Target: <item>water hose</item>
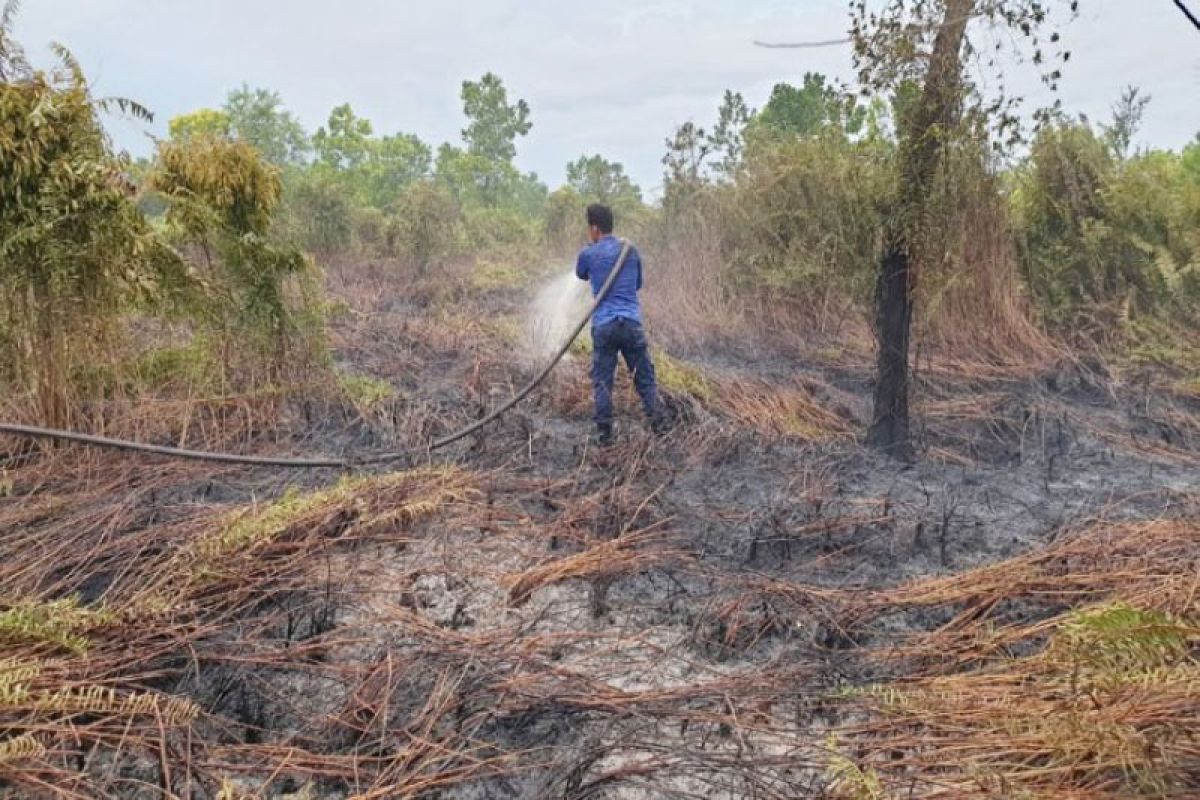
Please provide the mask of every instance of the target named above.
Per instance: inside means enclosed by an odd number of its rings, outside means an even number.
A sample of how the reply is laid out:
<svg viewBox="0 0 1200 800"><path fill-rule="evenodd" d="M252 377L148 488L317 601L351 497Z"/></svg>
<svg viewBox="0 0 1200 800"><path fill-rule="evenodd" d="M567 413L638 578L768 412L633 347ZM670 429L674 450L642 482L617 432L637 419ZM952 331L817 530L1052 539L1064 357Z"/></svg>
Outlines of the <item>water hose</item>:
<svg viewBox="0 0 1200 800"><path fill-rule="evenodd" d="M440 450L469 436L497 420L527 397L542 384L569 351L571 346L608 295L624 268L631 249L629 241L621 238L621 251L615 264L588 311L548 364L527 384L503 404L482 418L449 435L436 439L421 450L415 449L358 459L290 458L261 457L177 448L54 429L0 422L0 434L32 439L40 439L76 443L92 447L165 456L175 459L239 465L302 469L332 468L344 470L405 460L419 453Z"/></svg>

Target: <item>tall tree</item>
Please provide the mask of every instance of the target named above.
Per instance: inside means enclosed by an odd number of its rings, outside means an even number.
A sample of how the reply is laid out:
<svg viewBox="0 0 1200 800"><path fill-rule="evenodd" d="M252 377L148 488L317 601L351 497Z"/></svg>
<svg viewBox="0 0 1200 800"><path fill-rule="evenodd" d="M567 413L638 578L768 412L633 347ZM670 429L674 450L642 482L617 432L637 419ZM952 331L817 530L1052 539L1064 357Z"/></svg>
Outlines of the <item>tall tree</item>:
<svg viewBox="0 0 1200 800"><path fill-rule="evenodd" d="M609 161L598 155L581 157L567 166L567 182L581 197L590 202L599 202L611 205L627 205L640 203L642 199L640 190L625 173L623 165L616 162Z"/></svg>
<svg viewBox="0 0 1200 800"><path fill-rule="evenodd" d="M1200 183L1200 134L1197 134L1193 142L1186 146L1183 151L1182 158L1183 167L1185 174L1189 176L1198 183Z"/></svg>
<svg viewBox="0 0 1200 800"><path fill-rule="evenodd" d="M494 163L510 164L516 155L516 139L528 134L532 127L530 119L530 108L525 100L519 100L513 104L509 103L507 91L499 77L492 73L487 73L477 82L463 81L461 95L468 126L461 132L469 151L479 155Z"/></svg>
<svg viewBox="0 0 1200 800"><path fill-rule="evenodd" d="M43 422L55 428L71 424L74 411L72 371L81 365L94 365L98 347L109 338L118 309L135 298L155 297L168 278L180 279L177 258L157 239L137 208L128 178L129 159L113 154L100 114L113 103L94 98L78 62L63 47L54 48L60 63L50 72L33 69L9 32L17 4L9 2L0 11L0 213L0 374L28 387ZM120 100L121 107L137 108L135 104Z"/></svg>
<svg viewBox="0 0 1200 800"><path fill-rule="evenodd" d="M230 130L235 137L245 141L257 149L266 161L277 166L296 164L304 159L310 147L306 132L298 120L284 108L279 93L259 88L251 89L247 84L228 93L223 109L229 120Z"/></svg>
<svg viewBox="0 0 1200 800"><path fill-rule="evenodd" d="M674 135L666 140L667 152L662 161L666 169L666 180L668 184L689 185L699 183L704 177L704 163L712 153L712 145L710 137L704 128L698 126L691 120L676 128Z"/></svg>
<svg viewBox="0 0 1200 800"><path fill-rule="evenodd" d="M842 128L849 134L857 133L861 129L866 116L866 109L848 102L843 93L827 82L827 78L822 74L810 72L804 75L802 86L798 87L787 83L780 83L773 88L770 98L756 119L756 124L760 130L780 136L808 136L831 126Z"/></svg>
<svg viewBox="0 0 1200 800"><path fill-rule="evenodd" d="M408 186L429 176L432 168L432 152L430 147L414 134L394 134L369 141L366 182L367 203L382 210L397 202Z"/></svg>
<svg viewBox="0 0 1200 800"><path fill-rule="evenodd" d="M501 78L488 72L478 81L463 81L461 97L468 124L462 132L466 150L445 143L439 150L436 169L438 175L452 190L461 202L493 205L509 202L522 206L536 193L544 200L545 190L534 176L522 175L513 163L517 151L516 140L531 131L530 108L524 99L511 103Z"/></svg>
<svg viewBox="0 0 1200 800"><path fill-rule="evenodd" d="M732 178L741 167L745 144L745 132L755 113L747 104L742 94L726 90L721 104L718 110L718 121L709 138L711 148L720 158L715 170L728 179Z"/></svg>
<svg viewBox="0 0 1200 800"><path fill-rule="evenodd" d="M1134 139L1140 129L1146 106L1151 102L1151 96L1143 94L1138 87L1130 86L1123 91L1117 103L1112 108L1112 123L1102 127L1109 145L1115 156L1120 160L1127 158Z"/></svg>
<svg viewBox="0 0 1200 800"><path fill-rule="evenodd" d="M899 121L898 190L895 207L884 232L883 252L878 276L876 326L878 349L873 421L867 437L870 444L904 459L911 456L909 421L909 356L916 273L922 238L926 236L928 204L944 149L968 112L974 117L987 116L1001 131L1015 124L1008 98L986 101L964 78L964 60L978 52L967 35L968 27L977 16L986 19L993 27L1006 26L1030 41L1035 65L1046 62L1039 31L1047 20L1049 0L890 0L882 12L868 11L867 0L850 0L856 67L865 90L891 94L907 84L918 88L914 101L905 104L904 118ZM1055 68L1043 73L1043 80L1054 89L1061 73ZM1048 38L1053 45L1060 41L1057 31ZM1058 56L1064 61L1070 54L1060 51ZM1068 3L1073 12L1078 3Z"/></svg>
<svg viewBox="0 0 1200 800"><path fill-rule="evenodd" d="M336 106L331 112L326 126L319 128L313 139L313 143L319 163L334 169L345 170L352 170L362 166L369 156L373 127L369 120L356 116L349 103Z"/></svg>

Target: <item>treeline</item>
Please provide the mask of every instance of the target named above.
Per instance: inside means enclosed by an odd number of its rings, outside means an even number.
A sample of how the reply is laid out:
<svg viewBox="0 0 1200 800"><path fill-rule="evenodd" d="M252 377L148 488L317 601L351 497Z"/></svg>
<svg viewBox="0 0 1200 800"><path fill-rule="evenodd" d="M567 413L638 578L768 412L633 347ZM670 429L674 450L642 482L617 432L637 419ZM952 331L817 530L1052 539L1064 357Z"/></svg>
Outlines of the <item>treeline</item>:
<svg viewBox="0 0 1200 800"><path fill-rule="evenodd" d="M608 201L634 216L642 210L642 196L619 165L597 156L583 156L567 167L567 185L552 194L536 174L522 172L514 164L518 143L533 128L531 109L524 99L511 99L500 77L490 73L475 81L463 81L461 97L465 121L461 142L434 147L410 133L383 134L346 104L333 108L325 124L310 134L285 107L278 93L244 86L231 92L220 109L202 109L170 120L170 141L178 143L208 139L246 142L280 172L284 202L278 232L308 251L323 256L364 252L405 259L421 271L448 257L485 252L500 258L535 258L550 244L556 248L578 242L584 201ZM148 212L156 210L152 196L144 204Z"/></svg>
<svg viewBox="0 0 1200 800"><path fill-rule="evenodd" d="M484 253L501 258L532 260L547 250L563 254L579 245L582 209L589 201L612 204L625 229L668 257L714 257L722 263L727 291L780 294L800 302L830 293L866 302L873 291L882 230L900 182L896 167L906 113L915 100L915 85L885 97L856 97L811 72L798 85L779 83L759 111L728 90L710 127L685 122L666 142L662 201L649 205L620 163L589 154L566 166L566 183L551 192L536 174L523 173L513 164L519 142L534 124L528 103L511 99L501 79L491 73L461 86L465 125L461 143L433 147L411 133L380 134L347 104L333 109L326 124L310 135L287 110L277 93L245 86L230 93L220 110L203 109L170 121L172 143L214 137L248 143L279 170L283 187L277 231L303 249L325 257L362 251L404 259L423 271L448 257ZM1052 326L1075 328L1085 320L1110 333L1113 314L1132 330L1140 317L1188 317L1200 290L1200 136L1180 152L1133 149L1139 122L1149 99L1130 89L1114 107L1112 120L1101 124L1060 114L1045 121L1018 157L998 157L983 121L948 146L927 226L942 237L932 248L941 254L924 290L933 304L982 258L1009 261L1036 318ZM978 243L998 225L1006 238L984 254ZM718 252L695 254L702 242Z"/></svg>
<svg viewBox="0 0 1200 800"><path fill-rule="evenodd" d="M1052 331L1103 337L1114 345L1124 335L1135 339L1164 320L1194 324L1200 294L1200 134L1180 152L1133 148L1147 98L1130 88L1114 106L1111 120L1101 124L1060 113L1049 115L1015 155L999 155L984 119L968 123L966 132L942 145L943 161L920 224L929 238L923 245L922 290L926 323L966 288L982 291L980 271L1012 271L1032 319ZM727 93L711 128L684 123L669 141L659 236L679 252L701 239L716 249L729 289L809 302L828 293L858 300L865 312L876 285L881 239L902 183L896 168L913 91L863 100L831 86L823 76L808 74L800 86L778 85L761 111L749 109L741 95ZM990 331L971 330L972 338Z"/></svg>

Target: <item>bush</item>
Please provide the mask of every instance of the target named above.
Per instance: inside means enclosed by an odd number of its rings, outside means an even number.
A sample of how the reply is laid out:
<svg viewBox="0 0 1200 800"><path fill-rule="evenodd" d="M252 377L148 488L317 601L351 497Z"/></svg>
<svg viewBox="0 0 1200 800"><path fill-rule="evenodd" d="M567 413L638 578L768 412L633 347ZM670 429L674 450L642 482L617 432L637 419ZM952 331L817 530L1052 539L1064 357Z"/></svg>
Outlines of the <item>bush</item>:
<svg viewBox="0 0 1200 800"><path fill-rule="evenodd" d="M0 228L0 344L4 349L5 377L34 392L41 421L54 426L69 425L72 409L70 377L75 367L95 360L97 345L104 342L116 313L139 298L155 294L178 262L152 233L136 205L127 162L112 156L83 76L68 55L64 57L65 70L50 75L32 70L18 60L12 82L0 82Z"/></svg>
<svg viewBox="0 0 1200 800"><path fill-rule="evenodd" d="M837 130L812 137L758 145L748 154L744 171L731 195L724 199L723 248L739 285L771 288L792 294L830 288L856 297L868 298L874 279L882 224L881 201L889 192L888 146L874 141L851 143Z"/></svg>
<svg viewBox="0 0 1200 800"><path fill-rule="evenodd" d="M471 207L465 211L463 219L466 249L471 253L487 255L494 260L526 262L536 259L540 253L543 239L540 221L513 208L501 207Z"/></svg>
<svg viewBox="0 0 1200 800"><path fill-rule="evenodd" d="M564 186L549 195L545 211L543 239L548 250L554 254L572 253L585 243L585 217L586 203L581 195L571 187Z"/></svg>
<svg viewBox="0 0 1200 800"><path fill-rule="evenodd" d="M1068 322L1098 306L1113 308L1125 320L1142 313L1190 314L1200 293L1200 185L1190 179L1181 156L1155 151L1121 161L1085 123L1062 123L1044 130L1035 141L1029 160L1014 176L1012 206L1026 280L1052 321Z"/></svg>
<svg viewBox="0 0 1200 800"><path fill-rule="evenodd" d="M352 216L354 240L359 249L372 253L380 253L387 249L387 244L390 221L384 212L371 206L363 206L354 209Z"/></svg>
<svg viewBox="0 0 1200 800"><path fill-rule="evenodd" d="M456 200L446 188L433 182L423 181L410 185L402 195L387 227L387 250L411 263L423 276L433 263L450 255L458 244L461 214Z"/></svg>
<svg viewBox="0 0 1200 800"><path fill-rule="evenodd" d="M312 323L311 307L320 304L311 287L301 283L301 303L289 302L284 281L290 276L304 276L309 262L299 250L272 240L269 233L283 191L278 171L266 163L252 146L243 142L212 137L160 144L153 183L169 202L167 219L183 242L202 251L206 290L189 309L225 338L235 337L239 345L258 345L273 375L282 368L290 334L297 330L297 318ZM292 305L302 306L299 317L292 315ZM310 327L309 336L319 332Z"/></svg>
<svg viewBox="0 0 1200 800"><path fill-rule="evenodd" d="M354 238L354 224L355 206L349 194L339 181L317 169L290 173L287 184L284 228L288 235L307 251L326 256L349 249Z"/></svg>

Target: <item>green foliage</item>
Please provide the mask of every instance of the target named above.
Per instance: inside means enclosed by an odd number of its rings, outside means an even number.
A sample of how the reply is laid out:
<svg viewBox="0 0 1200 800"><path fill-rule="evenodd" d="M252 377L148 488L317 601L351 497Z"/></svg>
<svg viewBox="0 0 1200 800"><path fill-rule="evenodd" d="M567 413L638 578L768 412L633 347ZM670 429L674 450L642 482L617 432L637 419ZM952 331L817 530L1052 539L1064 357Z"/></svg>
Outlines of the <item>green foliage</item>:
<svg viewBox="0 0 1200 800"><path fill-rule="evenodd" d="M733 180L741 168L748 137L756 114L747 104L741 94L726 90L718 110L716 124L711 132L691 121L679 126L671 137L666 140L667 152L662 161L666 169L667 194L671 194L672 188L691 187L711 179Z"/></svg>
<svg viewBox="0 0 1200 800"><path fill-rule="evenodd" d="M712 399L714 390L711 383L698 368L672 357L661 351L656 351L653 356L657 381L661 388L667 392L682 397L687 397L704 402Z"/></svg>
<svg viewBox="0 0 1200 800"><path fill-rule="evenodd" d="M450 255L458 242L461 214L457 201L445 187L429 181L423 181L409 186L396 204L394 213L388 223L386 235L388 250L410 262L422 275L437 261Z"/></svg>
<svg viewBox="0 0 1200 800"><path fill-rule="evenodd" d="M816 135L828 128L834 128L853 136L862 131L868 111L828 83L825 75L810 72L805 74L801 88L782 82L774 87L768 102L753 121L756 133L772 138L801 137Z"/></svg>
<svg viewBox="0 0 1200 800"><path fill-rule="evenodd" d="M547 194L547 188L533 174L522 174L512 163L491 161L482 155L444 143L439 149L435 169L436 180L449 189L463 207L506 207L531 216L542 212Z"/></svg>
<svg viewBox="0 0 1200 800"><path fill-rule="evenodd" d="M481 155L444 143L438 150L435 169L436 180L448 188L462 205L484 205L494 203L500 195L499 187L516 179L517 171L511 165L491 163Z"/></svg>
<svg viewBox="0 0 1200 800"><path fill-rule="evenodd" d="M500 262L494 262L485 258L481 258L476 265L472 273L472 285L477 289L487 292L505 289L513 289L519 287L527 276L526 272L511 264Z"/></svg>
<svg viewBox="0 0 1200 800"><path fill-rule="evenodd" d="M396 391L392 385L385 381L365 375L353 374L338 374L338 385L342 393L350 403L362 413L366 413L378 406L396 397Z"/></svg>
<svg viewBox="0 0 1200 800"><path fill-rule="evenodd" d="M85 635L89 629L113 622L115 618L111 613L82 607L75 597L47 602L25 600L8 603L0 613L0 640L9 644L26 642L52 644L77 654L86 653L89 643Z"/></svg>
<svg viewBox="0 0 1200 800"><path fill-rule="evenodd" d="M407 187L428 177L432 166L432 150L415 135L397 134L371 141L365 177L366 202L375 208L385 209L396 203Z"/></svg>
<svg viewBox="0 0 1200 800"><path fill-rule="evenodd" d="M319 163L336 170L354 170L362 166L367 160L374 128L369 120L356 116L349 104L343 104L332 109L326 126L319 128L313 139L313 144Z"/></svg>
<svg viewBox="0 0 1200 800"><path fill-rule="evenodd" d="M1110 689L1181 662L1188 657L1192 642L1200 632L1160 612L1143 610L1120 603L1076 612L1059 630L1052 645L1052 652L1063 655L1074 668L1076 680L1098 681Z"/></svg>
<svg viewBox="0 0 1200 800"><path fill-rule="evenodd" d="M872 770L863 770L852 760L841 752L840 745L836 737L831 734L826 741L826 749L830 755L830 762L825 773L829 781L830 797L846 800L883 800L887 797L879 776Z"/></svg>
<svg viewBox="0 0 1200 800"><path fill-rule="evenodd" d="M211 109L200 109L193 112L174 117L169 122L169 134L172 139L178 141L198 137L224 137L229 136L231 129L231 121L229 115L222 111Z"/></svg>
<svg viewBox="0 0 1200 800"><path fill-rule="evenodd" d="M306 250L320 254L327 255L348 250L354 241L354 217L356 206L349 192L340 181L326 170L315 169L297 172L290 176L286 186L285 217L287 231Z"/></svg>
<svg viewBox="0 0 1200 800"><path fill-rule="evenodd" d="M890 177L891 144L876 140L850 142L839 130L829 129L816 135L754 146L733 193L722 206L724 245L734 275L744 289L774 289L811 297L814 289L833 289L864 301L870 294L883 222L882 202L893 193Z"/></svg>
<svg viewBox="0 0 1200 800"><path fill-rule="evenodd" d="M746 135L748 127L755 116L755 112L747 105L742 94L726 90L722 103L718 110L718 120L710 137L711 150L721 157L715 168L720 175L727 179L733 179L742 165L742 159L746 144Z"/></svg>
<svg viewBox="0 0 1200 800"><path fill-rule="evenodd" d="M263 161L257 150L246 142L208 138L162 143L159 147L154 183L170 204L166 218L183 242L201 249L207 290L204 299L194 310L218 329L230 333L237 329L240 343L257 343L268 353L275 370L282 366L287 334L294 327L284 290L285 277L304 272L308 262L299 250L273 242L268 234L281 198L282 186L278 170Z"/></svg>
<svg viewBox="0 0 1200 800"><path fill-rule="evenodd" d="M529 105L522 99L513 104L509 104L507 91L499 77L492 73L487 73L478 81L463 81L461 95L468 124L461 134L469 152L483 157L488 163L505 164L511 163L516 154L516 139L528 134L532 127Z"/></svg>
<svg viewBox="0 0 1200 800"><path fill-rule="evenodd" d="M579 248L585 242L584 227L586 200L571 186L564 186L551 193L547 200L544 218L544 241L551 252L558 254L571 252Z"/></svg>
<svg viewBox="0 0 1200 800"><path fill-rule="evenodd" d="M642 204L641 190L625 175L623 164L609 161L598 155L581 157L567 166L567 185L581 196L585 203L602 203L621 210L634 210Z"/></svg>
<svg viewBox="0 0 1200 800"><path fill-rule="evenodd" d="M310 148L308 137L298 120L284 108L279 94L265 89L251 89L248 85L244 85L228 94L223 109L229 119L230 131L235 137L252 145L266 161L277 166L294 165L302 162Z"/></svg>
<svg viewBox="0 0 1200 800"><path fill-rule="evenodd" d="M1191 181L1200 186L1200 134L1198 134L1195 140L1183 149L1181 163L1184 174Z"/></svg>
<svg viewBox="0 0 1200 800"><path fill-rule="evenodd" d="M668 186L672 184L694 185L705 179L704 162L712 152L713 147L709 137L704 129L689 121L678 127L671 138L666 139L667 153L663 158Z"/></svg>
<svg viewBox="0 0 1200 800"><path fill-rule="evenodd" d="M63 66L51 73L36 71L27 66L15 45L5 38L3 68L10 80L0 84L0 208L0 344L5 350L0 375L33 391L43 422L60 426L68 423L72 405L69 378L74 364L85 363L104 341L115 311L133 302L157 294L165 281L181 279L177 260L153 235L135 203L133 186L127 180L128 162L113 155L97 117L98 108L76 63L62 50Z"/></svg>
<svg viewBox="0 0 1200 800"><path fill-rule="evenodd" d="M1145 109L1151 100L1150 96L1142 94L1139 88L1131 86L1124 90L1119 101L1114 105L1111 125L1102 126L1104 137L1116 158L1121 159L1127 158L1134 138L1141 124Z"/></svg>
<svg viewBox="0 0 1200 800"><path fill-rule="evenodd" d="M529 261L536 257L541 240L540 221L517 208L500 206L477 206L464 209L463 221L465 242L468 252L486 254L490 257L510 262Z"/></svg>
<svg viewBox="0 0 1200 800"><path fill-rule="evenodd" d="M154 177L155 187L173 202L167 218L193 235L203 235L216 226L224 227L236 235L265 234L280 200L282 187L278 172L266 165L253 147L243 142L229 141L216 137L206 137L180 142L166 142L159 145L157 170Z"/></svg>
<svg viewBox="0 0 1200 800"><path fill-rule="evenodd" d="M431 224L457 216L445 200L447 192L458 208L475 208L474 242L503 243L507 250L518 232L528 232L530 220L542 217L548 191L535 175L522 174L513 164L517 139L530 131L529 106L522 99L511 103L502 81L490 72L478 81L463 82L462 101L468 124L463 133L465 148L444 143L436 153L415 135L400 133L378 137L371 121L357 115L349 104L338 105L310 140L291 114L284 109L277 93L243 86L229 95L222 113L203 110L178 119L176 140L228 139L250 145L269 163L285 168L282 212L276 230L286 232L310 251L326 256L356 248L377 252L400 252L424 266L454 250L462 241L458 224ZM172 222L177 223L185 212L176 196ZM500 220L516 221L516 231L500 232ZM416 209L415 224L399 221ZM304 155L311 151L316 160L306 164ZM188 228L204 227L198 218ZM146 202L162 211L158 200ZM203 216L203 206L189 210ZM427 184L437 182L437 193Z"/></svg>
<svg viewBox="0 0 1200 800"><path fill-rule="evenodd" d="M1084 123L1061 122L1043 129L1035 141L1028 161L1014 174L1012 199L1025 277L1052 320L1068 321L1099 306L1112 308L1126 324L1136 315L1163 312L1190 317L1200 290L1200 185L1191 179L1181 156L1152 151L1119 162L1111 145Z"/></svg>

